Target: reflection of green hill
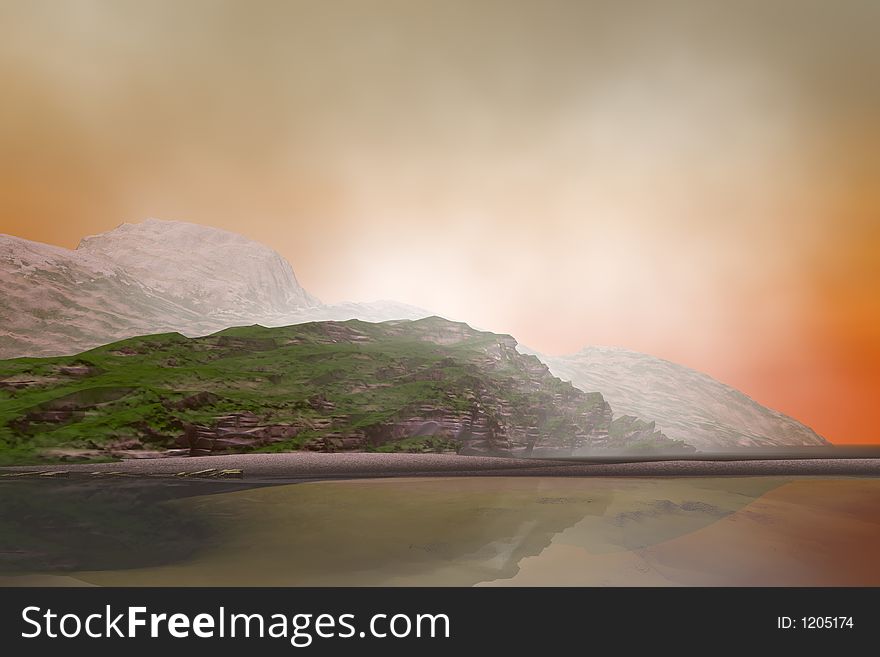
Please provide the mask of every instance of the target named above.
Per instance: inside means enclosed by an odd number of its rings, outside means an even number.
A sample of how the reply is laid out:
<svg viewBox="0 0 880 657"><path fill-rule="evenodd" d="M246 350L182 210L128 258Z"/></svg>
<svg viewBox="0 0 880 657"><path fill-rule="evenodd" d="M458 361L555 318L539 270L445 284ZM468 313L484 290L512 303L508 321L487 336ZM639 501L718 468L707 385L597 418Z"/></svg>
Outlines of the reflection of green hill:
<svg viewBox="0 0 880 657"><path fill-rule="evenodd" d="M528 455L564 455L614 450L669 451L687 449L683 443L668 440L649 423L627 416L615 418L600 393L585 393L553 377L535 357L518 354L512 337L484 332L436 317L415 321L396 321L374 324L359 321L314 323L270 329L257 326L229 329L208 337L191 339L173 333L124 340L72 357L0 361L0 461L29 460L61 448L103 458L129 450L185 448L194 452L319 450L434 451Z"/></svg>
<svg viewBox="0 0 880 657"><path fill-rule="evenodd" d="M90 583L110 585L467 585L516 578L524 562L540 558L568 545L600 559L629 553L701 530L749 503L784 480L757 478L635 480L514 477L445 478L441 479L399 479L322 482L252 488L229 483L179 482L179 486L136 479L98 495L97 483L32 482L18 498L28 504L4 505L3 528L15 528L31 556L13 558L7 571L65 572ZM9 491L26 482L8 483Z"/></svg>
<svg viewBox="0 0 880 657"><path fill-rule="evenodd" d="M276 577L319 583L339 572L341 585L361 571L420 577L435 568L453 568L449 583L472 584L483 579L514 576L520 558L542 552L554 535L589 514L602 514L608 501L602 493L562 498L542 495L539 479L514 480L504 490L477 478L450 481L412 480L289 485L253 488L234 483L162 480L47 482L5 482L0 499L0 573L64 573L87 570L109 571L153 567L185 561L193 564L198 578L201 563L208 564L207 584L229 578L240 584L257 581L268 585ZM212 564L217 558L231 562L215 573Z"/></svg>

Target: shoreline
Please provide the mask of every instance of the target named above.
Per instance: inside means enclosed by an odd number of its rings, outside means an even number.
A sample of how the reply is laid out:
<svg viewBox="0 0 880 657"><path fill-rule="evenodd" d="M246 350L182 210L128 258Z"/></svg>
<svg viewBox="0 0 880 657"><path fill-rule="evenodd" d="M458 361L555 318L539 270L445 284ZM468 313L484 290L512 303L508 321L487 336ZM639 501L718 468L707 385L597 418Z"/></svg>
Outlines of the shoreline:
<svg viewBox="0 0 880 657"><path fill-rule="evenodd" d="M652 477L769 476L880 476L880 457L741 459L678 459L642 461L622 461L526 459L448 454L287 452L272 454L257 453L193 457L172 457L157 459L134 459L110 463L79 463L1 467L0 481L70 478L104 479L113 477L238 480L287 481L400 477L479 476Z"/></svg>

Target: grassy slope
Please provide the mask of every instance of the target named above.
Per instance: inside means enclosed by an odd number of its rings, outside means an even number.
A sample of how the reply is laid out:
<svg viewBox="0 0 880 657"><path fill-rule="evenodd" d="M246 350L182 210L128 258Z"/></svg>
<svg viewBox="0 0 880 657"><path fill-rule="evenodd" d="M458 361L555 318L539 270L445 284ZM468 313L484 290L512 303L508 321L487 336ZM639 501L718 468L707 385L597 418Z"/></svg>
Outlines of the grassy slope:
<svg viewBox="0 0 880 657"><path fill-rule="evenodd" d="M219 414L250 411L269 424L294 424L305 428L296 437L261 449L275 451L297 449L327 430L308 428L311 420L335 416L334 429L359 429L392 420L425 403L460 411L469 407L475 390L510 403L517 421L527 422L536 413L553 406L554 398L582 395L577 404L587 408L603 401L599 394L585 395L549 375L539 390L522 390L523 358L500 358L487 369L486 353L498 344L499 336L467 329L457 344L439 345L424 339L438 328L461 326L433 318L415 322L372 324L358 321L314 323L271 329L256 326L229 329L205 338L189 339L174 333L128 339L69 357L15 359L0 362L0 381L7 384L0 392L0 464L34 460L42 449L61 446L84 448L98 447L111 441L134 437L167 448L186 422L210 425ZM78 415L64 422L21 422L29 413L80 408ZM192 409L174 407L174 403L202 391L218 396L206 406ZM313 408L308 399L322 394L336 406L329 412ZM37 381L25 388L10 389L9 382L19 380ZM564 419L551 413L543 421L549 426ZM410 448L406 441L376 449ZM70 367L90 370L86 373L65 371ZM440 376L424 376L440 370Z"/></svg>

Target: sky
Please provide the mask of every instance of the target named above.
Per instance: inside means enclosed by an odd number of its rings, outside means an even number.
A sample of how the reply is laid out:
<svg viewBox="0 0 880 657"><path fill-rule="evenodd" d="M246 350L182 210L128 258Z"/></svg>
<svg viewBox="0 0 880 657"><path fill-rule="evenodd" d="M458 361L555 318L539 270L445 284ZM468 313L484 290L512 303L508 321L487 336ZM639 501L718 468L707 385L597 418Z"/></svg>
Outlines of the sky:
<svg viewBox="0 0 880 657"><path fill-rule="evenodd" d="M514 336L524 345L549 354L571 353L591 343L629 347L696 368L809 425L835 443L880 442L875 410L880 394L880 39L880 4L874 0L609 1L375 0L258 1L0 0L0 232L73 248L81 237L149 217L196 222L241 233L273 247L291 262L303 287L326 302L391 298Z"/></svg>

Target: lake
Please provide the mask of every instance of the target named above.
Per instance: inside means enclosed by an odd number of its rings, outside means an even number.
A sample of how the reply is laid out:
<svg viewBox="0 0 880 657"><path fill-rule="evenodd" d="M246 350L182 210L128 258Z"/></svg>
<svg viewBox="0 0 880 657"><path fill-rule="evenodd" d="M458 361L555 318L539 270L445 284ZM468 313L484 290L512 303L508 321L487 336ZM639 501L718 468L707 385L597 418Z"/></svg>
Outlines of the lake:
<svg viewBox="0 0 880 657"><path fill-rule="evenodd" d="M580 477L450 477L316 481L278 485L160 479L9 481L0 483L0 585L367 586L379 585L530 586L740 586L744 585L803 586L880 585L880 479L791 477L594 478Z"/></svg>

